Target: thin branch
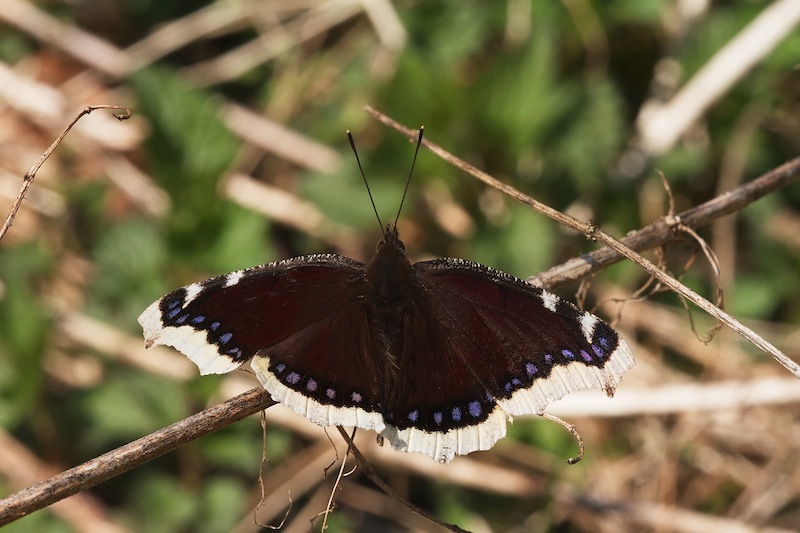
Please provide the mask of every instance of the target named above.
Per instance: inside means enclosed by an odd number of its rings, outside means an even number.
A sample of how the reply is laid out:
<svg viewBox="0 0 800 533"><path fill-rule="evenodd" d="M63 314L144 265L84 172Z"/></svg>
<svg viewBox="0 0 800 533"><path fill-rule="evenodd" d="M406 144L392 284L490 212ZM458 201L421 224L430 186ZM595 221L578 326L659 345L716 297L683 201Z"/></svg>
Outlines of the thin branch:
<svg viewBox="0 0 800 533"><path fill-rule="evenodd" d="M265 389L258 387L220 404L210 408L64 472L0 500L0 527L67 497L87 489L169 452L188 442L218 430L274 404L269 394Z"/></svg>
<svg viewBox="0 0 800 533"><path fill-rule="evenodd" d="M54 503L48 510L70 526L71 530L77 533L132 533L132 531L116 521L106 503L90 492L84 492L75 495L69 499ZM31 450L11 435L0 429L0 471L4 487L23 487L57 474L58 470L54 466L46 464Z"/></svg>
<svg viewBox="0 0 800 533"><path fill-rule="evenodd" d="M738 211L759 199L782 188L800 179L800 157L793 159L753 180L702 204L679 213L673 220L663 217L640 229L627 234L620 242L635 251L641 251L654 248L665 244L674 236L675 228L673 221L677 219L685 226L696 229L724 216ZM567 261L540 274L529 280L546 287L553 287L594 273L623 259L622 255L608 246Z"/></svg>
<svg viewBox="0 0 800 533"><path fill-rule="evenodd" d="M713 304L703 297L664 272L651 262L592 224L560 212L528 196L458 158L425 138L422 143L438 156L483 182L493 187L564 225L582 233L588 239L602 243L639 265L649 274L671 289L727 325L743 337L768 354L798 378L800 378L800 366L783 353L776 347L744 325L731 315ZM398 131L410 139L416 139L416 131L402 125L367 105L366 110L380 121Z"/></svg>
<svg viewBox="0 0 800 533"><path fill-rule="evenodd" d="M84 108L63 131L24 176L22 185L19 193L5 222L0 230L0 241L10 228L17 213L24 199L25 195L33 181L37 172L44 163L63 140L76 123L85 115L87 115L98 109L108 109L122 111L122 115L114 114L117 119L124 120L130 118L131 114L130 110L122 106L116 105L95 105Z"/></svg>
<svg viewBox="0 0 800 533"><path fill-rule="evenodd" d="M584 455L585 450L583 440L574 425L565 421L558 417L547 412L543 412L539 415L544 418L560 425L572 434L578 444L579 450L578 456L567 460L567 464L574 465L581 461Z"/></svg>

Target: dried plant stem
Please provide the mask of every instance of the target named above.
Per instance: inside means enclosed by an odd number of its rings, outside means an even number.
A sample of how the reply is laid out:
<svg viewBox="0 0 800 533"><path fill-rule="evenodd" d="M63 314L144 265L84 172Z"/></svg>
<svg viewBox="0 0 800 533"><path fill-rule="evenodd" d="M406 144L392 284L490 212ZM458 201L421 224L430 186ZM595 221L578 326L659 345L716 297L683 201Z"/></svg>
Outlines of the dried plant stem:
<svg viewBox="0 0 800 533"><path fill-rule="evenodd" d="M429 140L424 138L423 144L438 156L483 182L493 187L564 225L582 233L589 239L604 244L618 253L641 266L646 272L674 291L724 323L743 337L767 353L798 378L800 378L800 366L784 354L780 350L729 314L664 272L651 262L592 224L560 212L528 196L454 156ZM417 131L406 127L368 106L366 110L380 121L405 135L412 140L416 139Z"/></svg>
<svg viewBox="0 0 800 533"><path fill-rule="evenodd" d="M644 270L664 284L728 326L755 345L771 356L794 375L800 379L800 366L792 360L771 343L740 322L735 318L661 270L653 263L619 242L601 230L595 228L595 231L588 234L589 237L605 244L641 266Z"/></svg>
<svg viewBox="0 0 800 533"><path fill-rule="evenodd" d="M387 495L394 499L413 512L451 531L469 533L455 525L444 522L429 514L398 494L385 482L380 478L354 443L352 439L341 426L337 426L338 431L348 444L348 453L352 453L357 460L359 465L363 468L366 476Z"/></svg>
<svg viewBox="0 0 800 533"><path fill-rule="evenodd" d="M83 109L62 132L25 175L23 181L20 191L12 206L11 211L7 217L0 231L0 241L3 238L13 223L13 221L36 174L40 168L62 141L77 122L84 116L98 109L108 109L122 111L121 115L114 115L117 119L122 120L130 118L131 114L130 110L122 106L114 105L93 105Z"/></svg>
<svg viewBox="0 0 800 533"><path fill-rule="evenodd" d="M0 527L67 497L87 489L169 452L188 442L218 430L274 404L269 394L265 389L258 387L242 394L224 403L210 408L64 472L0 500Z"/></svg>
<svg viewBox="0 0 800 533"><path fill-rule="evenodd" d="M757 178L718 196L702 204L686 210L671 218L663 217L640 229L627 234L620 242L633 250L640 251L661 246L674 236L676 229L676 222L691 228L698 228L722 217L736 212L759 199L800 179L800 157L789 161ZM536 276L534 281L546 287L550 287L575 280L598 271L621 260L623 256L610 247L604 247L597 250L565 262Z"/></svg>

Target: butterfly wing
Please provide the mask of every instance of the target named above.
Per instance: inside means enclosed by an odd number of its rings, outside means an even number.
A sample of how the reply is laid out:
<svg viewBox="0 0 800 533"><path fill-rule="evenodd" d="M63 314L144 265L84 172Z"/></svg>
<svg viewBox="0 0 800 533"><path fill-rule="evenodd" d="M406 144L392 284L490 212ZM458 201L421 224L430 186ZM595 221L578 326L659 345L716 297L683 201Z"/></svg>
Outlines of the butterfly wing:
<svg viewBox="0 0 800 533"><path fill-rule="evenodd" d="M505 434L508 415L541 414L548 404L573 391L597 387L612 395L623 373L634 365L632 355L626 344L613 329L599 319L550 293L504 273L478 264L457 259L441 259L413 265L418 286L413 297L414 303L405 318L406 343L399 364L396 392L390 398L385 435L396 449L425 453L440 462L449 462L454 455L488 449Z"/></svg>
<svg viewBox="0 0 800 533"><path fill-rule="evenodd" d="M173 346L197 364L202 374L226 373L250 360L256 375L273 398L320 425L349 425L380 431L384 426L379 410L379 393L375 359L372 354L364 297L366 288L364 264L338 255L316 255L296 258L231 273L178 289L156 301L138 317L148 345L162 344Z"/></svg>

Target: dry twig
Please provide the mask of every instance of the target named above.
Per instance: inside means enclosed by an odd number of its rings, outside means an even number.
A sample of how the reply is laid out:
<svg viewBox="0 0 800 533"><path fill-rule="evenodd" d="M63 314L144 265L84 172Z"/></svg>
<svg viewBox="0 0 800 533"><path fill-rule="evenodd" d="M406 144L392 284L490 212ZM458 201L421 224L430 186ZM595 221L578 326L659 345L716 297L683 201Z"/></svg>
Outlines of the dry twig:
<svg viewBox="0 0 800 533"><path fill-rule="evenodd" d="M685 227L698 228L726 215L734 213L761 198L782 188L800 179L800 157L793 159L755 179L730 191L724 193L702 204L684 211L672 218L679 220ZM596 272L621 260L624 256L610 247L606 246L590 253L574 258L529 279L545 287L551 287L575 280ZM630 232L618 242L636 251L642 251L663 245L674 236L674 226L667 218L661 218L638 230Z"/></svg>
<svg viewBox="0 0 800 533"><path fill-rule="evenodd" d="M20 191L4 224L0 230L0 241L12 225L14 219L35 176L39 169L63 140L76 123L85 115L87 115L98 109L106 109L122 111L122 115L114 114L117 119L124 120L130 118L131 114L130 110L122 106L105 104L89 106L83 109L63 131L25 175L23 181Z"/></svg>
<svg viewBox="0 0 800 533"><path fill-rule="evenodd" d="M188 442L218 430L274 404L268 392L262 388L255 388L222 404L217 405L100 456L87 462L0 500L0 527L60 500L87 489L169 452Z"/></svg>

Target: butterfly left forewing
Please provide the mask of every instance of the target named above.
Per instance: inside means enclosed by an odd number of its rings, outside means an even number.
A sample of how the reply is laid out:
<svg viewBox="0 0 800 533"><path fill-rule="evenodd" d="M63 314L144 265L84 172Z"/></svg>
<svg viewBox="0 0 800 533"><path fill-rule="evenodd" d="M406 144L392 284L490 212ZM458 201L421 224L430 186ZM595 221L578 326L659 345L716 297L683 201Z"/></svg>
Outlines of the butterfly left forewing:
<svg viewBox="0 0 800 533"><path fill-rule="evenodd" d="M380 430L384 422L378 410L378 386L364 306L365 277L364 264L332 254L301 257L235 272L183 287L161 298L145 310L139 318L148 346L159 344L172 345L197 364L202 374L229 372L250 360L257 376L273 398L321 425L342 424Z"/></svg>

